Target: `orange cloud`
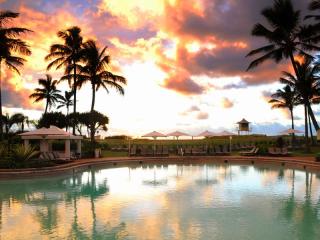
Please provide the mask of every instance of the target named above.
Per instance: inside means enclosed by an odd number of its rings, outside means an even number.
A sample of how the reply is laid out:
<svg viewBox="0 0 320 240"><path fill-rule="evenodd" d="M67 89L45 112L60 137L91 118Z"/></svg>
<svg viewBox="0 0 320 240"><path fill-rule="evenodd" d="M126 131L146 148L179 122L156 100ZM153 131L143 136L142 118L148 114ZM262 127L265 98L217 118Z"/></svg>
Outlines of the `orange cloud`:
<svg viewBox="0 0 320 240"><path fill-rule="evenodd" d="M229 99L225 97L221 100L221 104L223 108L232 108L234 105L234 103Z"/></svg>

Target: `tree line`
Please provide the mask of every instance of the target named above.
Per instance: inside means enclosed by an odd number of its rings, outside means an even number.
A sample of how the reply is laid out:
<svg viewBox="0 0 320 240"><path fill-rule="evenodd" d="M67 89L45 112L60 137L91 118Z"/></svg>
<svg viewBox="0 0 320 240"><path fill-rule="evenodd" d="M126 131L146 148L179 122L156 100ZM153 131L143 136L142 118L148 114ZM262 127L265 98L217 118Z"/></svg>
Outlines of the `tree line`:
<svg viewBox="0 0 320 240"><path fill-rule="evenodd" d="M79 27L75 26L56 33L60 40L59 43L52 44L47 55L44 60L48 62L47 70L54 69L56 70L63 69L63 76L59 79L54 79L47 73L45 77L38 80L39 85L29 97L36 102L45 101L45 109L42 117L38 122L50 122L48 114L51 109L57 106L57 109L66 108L67 114L65 117L66 127L71 126L73 134L76 134L76 128L80 125L85 125L88 127L91 140L94 141L94 136L97 129L101 128L102 125L105 130L108 122L108 118L95 110L96 92L103 87L108 93L110 88L115 89L119 94L124 95L124 85L126 85L126 79L122 76L116 75L110 71L110 56L107 52L107 46L100 48L95 40L89 39L85 42ZM27 43L22 39L22 35L32 33L32 30L19 27L13 27L9 24L15 19L19 17L19 13L8 11L0 11L0 117L0 134L2 139L4 126L8 127L6 120L7 116L3 116L2 110L1 83L1 69L5 65L8 69L20 74L19 70L27 60L22 57L31 55L31 50ZM87 83L91 85L92 94L90 111L86 113L81 114L77 112L77 92ZM59 83L67 81L70 90L63 93L57 88ZM70 107L73 107L72 116L69 112ZM43 126L43 124L38 124L38 126ZM51 117L58 116L53 114ZM86 116L85 122L83 116Z"/></svg>

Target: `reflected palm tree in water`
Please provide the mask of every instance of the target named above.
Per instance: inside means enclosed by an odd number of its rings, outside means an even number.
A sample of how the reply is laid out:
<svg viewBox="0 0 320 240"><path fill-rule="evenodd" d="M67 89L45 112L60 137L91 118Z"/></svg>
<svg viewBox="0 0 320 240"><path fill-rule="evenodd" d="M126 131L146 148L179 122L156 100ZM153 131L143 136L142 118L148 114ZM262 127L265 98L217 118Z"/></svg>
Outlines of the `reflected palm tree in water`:
<svg viewBox="0 0 320 240"><path fill-rule="evenodd" d="M294 231L296 231L297 239L307 239L314 240L318 239L320 232L319 228L320 224L320 220L318 218L318 213L320 205L320 198L317 204L312 204L312 184L313 174L306 172L305 175L305 195L304 200L305 201L301 202L295 199L295 170L292 170L292 181L291 192L290 196L284 203L284 207L281 211L286 220L292 222Z"/></svg>
<svg viewBox="0 0 320 240"><path fill-rule="evenodd" d="M82 183L82 175L74 176L72 182L74 188L79 190L74 191L71 195L68 196L69 200L73 199L72 200L74 213L72 227L69 234L68 238L74 239L122 239L118 236L127 236L125 223L120 223L116 226L112 227L109 223L99 226L99 230L97 230L97 219L95 205L96 200L109 192L109 188L107 184L107 180L104 178L103 182L98 184L96 180L96 175L98 172L90 169L86 183ZM90 198L91 211L92 215L92 231L90 235L84 228L79 225L78 220L78 213L77 200L84 197ZM78 185L81 188L77 188Z"/></svg>

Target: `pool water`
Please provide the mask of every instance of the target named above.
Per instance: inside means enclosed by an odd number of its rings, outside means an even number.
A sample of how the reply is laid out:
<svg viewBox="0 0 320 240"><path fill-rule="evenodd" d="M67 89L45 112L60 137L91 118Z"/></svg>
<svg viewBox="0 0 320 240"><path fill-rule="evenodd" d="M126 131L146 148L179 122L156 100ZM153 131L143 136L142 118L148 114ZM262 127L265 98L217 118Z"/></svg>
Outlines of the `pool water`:
<svg viewBox="0 0 320 240"><path fill-rule="evenodd" d="M320 240L320 175L289 169L278 169L269 167L224 165L139 165L135 166L114 168L98 167L66 176L25 180L0 181L0 239L151 239L197 239L232 240L237 239L268 240L272 239L291 240L297 239L306 240Z"/></svg>

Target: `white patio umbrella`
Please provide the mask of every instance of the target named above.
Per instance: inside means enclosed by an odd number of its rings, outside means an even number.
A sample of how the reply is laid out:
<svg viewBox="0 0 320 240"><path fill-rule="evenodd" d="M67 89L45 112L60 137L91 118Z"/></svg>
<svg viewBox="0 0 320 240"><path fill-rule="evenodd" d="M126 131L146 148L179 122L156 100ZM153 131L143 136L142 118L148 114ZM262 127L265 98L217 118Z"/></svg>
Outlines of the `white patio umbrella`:
<svg viewBox="0 0 320 240"><path fill-rule="evenodd" d="M167 137L167 136L159 132L155 131L148 133L142 136L143 137L151 137L155 140L159 137ZM154 141L153 151L155 151L155 143Z"/></svg>
<svg viewBox="0 0 320 240"><path fill-rule="evenodd" d="M178 142L178 138L181 136L191 136L188 134L183 132L177 131L167 134L167 136L171 136L175 137ZM180 151L182 155L183 150L182 152L182 148L181 147L179 151L178 144L177 142L177 149L178 153Z"/></svg>
<svg viewBox="0 0 320 240"><path fill-rule="evenodd" d="M196 136L199 137L207 137L218 136L216 134L212 132L207 130L208 131L205 131L201 133L198 135Z"/></svg>
<svg viewBox="0 0 320 240"><path fill-rule="evenodd" d="M234 136L235 134L231 132L227 131L223 131L219 133L216 134L219 136Z"/></svg>
<svg viewBox="0 0 320 240"><path fill-rule="evenodd" d="M305 132L302 132L302 131L290 128L284 131L283 131L279 133L283 135L296 134L301 134Z"/></svg>
<svg viewBox="0 0 320 240"><path fill-rule="evenodd" d="M142 136L143 137L152 137L155 141L157 137L168 137L166 135L156 131L154 131L149 133L148 133Z"/></svg>
<svg viewBox="0 0 320 240"><path fill-rule="evenodd" d="M179 137L184 136L191 136L188 134L183 132L177 131L170 133L165 136L171 136L176 137L177 141Z"/></svg>

